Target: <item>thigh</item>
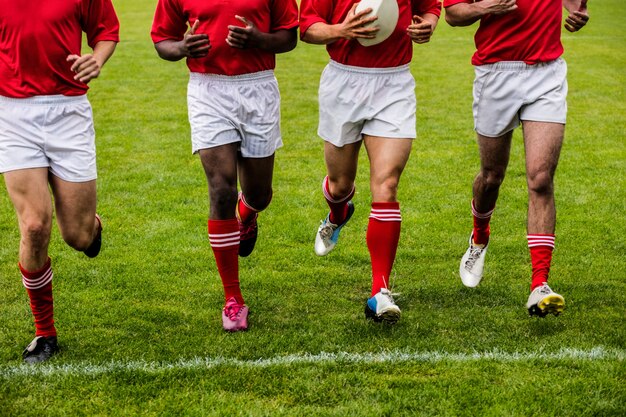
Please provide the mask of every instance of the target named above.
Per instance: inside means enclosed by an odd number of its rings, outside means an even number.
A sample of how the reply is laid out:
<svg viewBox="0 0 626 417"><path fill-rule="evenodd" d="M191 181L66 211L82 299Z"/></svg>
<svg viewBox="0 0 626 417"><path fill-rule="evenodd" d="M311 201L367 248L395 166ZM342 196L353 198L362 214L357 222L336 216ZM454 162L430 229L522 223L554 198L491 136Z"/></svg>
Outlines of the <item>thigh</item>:
<svg viewBox="0 0 626 417"><path fill-rule="evenodd" d="M63 236L86 230L93 230L94 220L96 212L96 181L92 180L83 182L70 182L62 179L50 173L49 180L54 196L57 222Z"/></svg>
<svg viewBox="0 0 626 417"><path fill-rule="evenodd" d="M481 171L485 172L499 172L503 175L507 167L509 162L512 137L512 130L503 135L496 137L490 137L477 134L477 141L479 148Z"/></svg>
<svg viewBox="0 0 626 417"><path fill-rule="evenodd" d="M370 184L373 201L391 201L395 200L395 191L401 175L409 158L413 140L409 138L400 139L398 138L387 138L365 135L364 140L370 163Z"/></svg>
<svg viewBox="0 0 626 417"><path fill-rule="evenodd" d="M526 166L527 176L530 177L541 172L547 172L550 176L554 175L558 162L563 141L565 125L560 123L524 121L523 126L524 140L526 156Z"/></svg>
<svg viewBox="0 0 626 417"><path fill-rule="evenodd" d="M274 155L271 156L262 158L250 158L240 157L238 163L239 182L242 190L249 202L253 201L272 193L272 184L274 164Z"/></svg>
<svg viewBox="0 0 626 417"><path fill-rule="evenodd" d="M210 219L227 219L234 215L237 196L237 165L238 153L237 151L238 143L232 143L230 144L198 150L201 161L207 180L209 190L210 210Z"/></svg>
<svg viewBox="0 0 626 417"><path fill-rule="evenodd" d="M357 142L338 147L329 142L324 142L324 154L328 177L332 183L345 183L344 185L351 189L356 176L358 164L358 156L362 141ZM331 194L335 190L331 190Z"/></svg>
<svg viewBox="0 0 626 417"><path fill-rule="evenodd" d="M48 183L48 168L34 168L5 172L4 177L7 191L15 209L22 234L24 234L26 226L34 223L43 224L44 228L50 230L51 226L52 210L52 205Z"/></svg>

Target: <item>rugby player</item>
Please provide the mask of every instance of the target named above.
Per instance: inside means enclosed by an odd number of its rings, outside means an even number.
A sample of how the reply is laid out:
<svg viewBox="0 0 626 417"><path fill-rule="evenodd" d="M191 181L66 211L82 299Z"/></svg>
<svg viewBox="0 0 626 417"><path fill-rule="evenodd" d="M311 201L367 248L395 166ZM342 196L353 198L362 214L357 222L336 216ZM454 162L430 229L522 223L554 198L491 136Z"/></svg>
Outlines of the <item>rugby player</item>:
<svg viewBox="0 0 626 417"><path fill-rule="evenodd" d="M272 181L275 151L282 146L280 127L280 100L278 86L274 74L275 54L287 52L296 47L298 22L296 0L246 0L235 2L207 2L199 0L159 0L154 18L151 35L159 56L165 60L176 61L185 58L190 72L187 94L189 120L191 127L192 152L199 155L208 183L210 206L208 224L208 236L225 292L225 305L222 312L223 328L228 331L239 331L248 329L248 307L245 303L239 284L238 256L250 256L256 243L258 231L257 222L258 213L269 205L272 195ZM238 180L242 192L237 191Z"/></svg>

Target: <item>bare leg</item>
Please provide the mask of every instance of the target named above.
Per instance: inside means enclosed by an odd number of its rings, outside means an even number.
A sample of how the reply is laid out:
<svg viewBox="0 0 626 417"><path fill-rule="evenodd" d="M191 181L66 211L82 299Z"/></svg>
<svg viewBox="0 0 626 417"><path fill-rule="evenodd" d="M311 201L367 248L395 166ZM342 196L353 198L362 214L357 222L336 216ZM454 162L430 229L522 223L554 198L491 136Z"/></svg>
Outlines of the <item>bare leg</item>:
<svg viewBox="0 0 626 417"><path fill-rule="evenodd" d="M274 155L263 158L244 158L240 156L238 168L239 176L239 180L246 203L258 211L265 209L270 203L272 196L272 184L274 164Z"/></svg>
<svg viewBox="0 0 626 417"><path fill-rule="evenodd" d="M498 137L487 137L479 134L477 138L479 149L481 166L479 172L475 178L473 185L473 196L475 206L478 212L485 213L493 209L496 203L499 193L499 189L504 179L509 160L511 145L512 131Z"/></svg>
<svg viewBox="0 0 626 417"><path fill-rule="evenodd" d="M378 202L395 202L399 180L410 155L413 140L409 139L393 139L370 136L365 136L364 140L370 163L370 185L373 201Z"/></svg>
<svg viewBox="0 0 626 417"><path fill-rule="evenodd" d="M48 188L48 168L43 168L18 170L5 173L4 177L8 193L14 206L18 219L21 237L19 255L19 261L23 268L30 271L36 271L43 267L48 258L48 247L51 233L52 207L50 192Z"/></svg>
<svg viewBox="0 0 626 417"><path fill-rule="evenodd" d="M199 151L200 158L204 169L208 184L210 207L209 218L215 220L231 219L235 217L235 210L237 199L237 144L234 143L207 149L203 149Z"/></svg>
<svg viewBox="0 0 626 417"><path fill-rule="evenodd" d="M558 162L564 134L564 125L556 123L551 123L524 121L523 124L526 155L526 167L529 198L528 211L528 234L555 234L556 213L554 195L554 177Z"/></svg>
<svg viewBox="0 0 626 417"><path fill-rule="evenodd" d="M361 146L361 141L340 147L337 147L329 142L325 142L324 152L329 184L329 189L333 197L339 200L349 195L353 189L357 171L359 150Z"/></svg>
<svg viewBox="0 0 626 417"><path fill-rule="evenodd" d="M82 251L88 248L93 241L97 234L99 229L99 222L95 219L96 209L96 180L78 183L65 181L51 174L49 174L49 181L54 195L57 220L61 234L65 242L74 249Z"/></svg>

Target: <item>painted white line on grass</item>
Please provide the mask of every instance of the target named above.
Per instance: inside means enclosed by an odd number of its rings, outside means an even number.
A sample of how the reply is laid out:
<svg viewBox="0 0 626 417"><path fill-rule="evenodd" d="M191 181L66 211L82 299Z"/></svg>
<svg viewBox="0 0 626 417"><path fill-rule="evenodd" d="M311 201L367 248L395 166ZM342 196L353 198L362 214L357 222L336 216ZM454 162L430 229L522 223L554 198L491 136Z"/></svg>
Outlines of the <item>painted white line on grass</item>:
<svg viewBox="0 0 626 417"><path fill-rule="evenodd" d="M612 349L601 347L595 347L589 350L564 348L556 352L515 352L511 353L497 350L483 352L463 353L392 351L376 353L353 353L341 352L337 353L301 354L246 360L218 357L197 357L189 359L180 359L174 362L116 361L100 364L83 363L28 365L6 366L0 367L0 378L6 379L35 376L91 376L131 371L153 374L184 370L199 370L220 367L266 368L305 364L367 364L412 362L419 363L433 363L448 362L453 363L483 361L502 362L553 361L624 361L626 357L626 350Z"/></svg>

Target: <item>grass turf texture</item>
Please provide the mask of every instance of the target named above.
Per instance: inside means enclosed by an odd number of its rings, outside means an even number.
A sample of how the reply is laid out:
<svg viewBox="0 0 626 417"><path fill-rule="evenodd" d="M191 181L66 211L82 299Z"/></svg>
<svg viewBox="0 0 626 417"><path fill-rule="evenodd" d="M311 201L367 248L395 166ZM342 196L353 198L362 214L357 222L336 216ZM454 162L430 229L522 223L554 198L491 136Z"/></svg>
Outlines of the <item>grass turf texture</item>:
<svg viewBox="0 0 626 417"><path fill-rule="evenodd" d="M226 335L221 328L222 290L206 235L207 191L199 160L191 155L185 100L187 71L184 64L158 60L148 35L155 1L115 1L121 19L123 42L90 91L97 131L99 212L105 224L103 252L93 261L66 248L55 228L50 248L55 275L55 311L62 351L50 364L34 369L20 366L20 352L33 336L32 321L16 265L19 236L13 210L5 190L0 191L0 415L545 415L622 415L626 413L626 284L625 99L626 35L622 20L626 8L620 0L590 3L591 22L580 34L563 34L570 85L568 126L556 182L558 215L557 244L551 277L552 288L566 297L566 312L559 318L531 319L524 309L531 274L525 236L526 192L521 131L516 131L509 170L492 224L493 234L483 283L476 289L463 289L457 271L471 225L469 213L470 184L479 166L471 119L473 28L450 28L442 21L430 45L416 46L412 69L418 83L418 139L399 188L404 224L393 277L404 317L394 328L364 321L362 309L370 283L365 231L369 209L368 164L363 151L355 198L356 212L333 253L322 259L313 254L314 232L327 211L319 188L324 172L321 141L316 137L318 79L327 58L323 47L299 44L295 51L278 57L277 75L282 94L282 124L285 146L277 153L274 203L260 216L260 239L252 256L241 260L241 283L251 311L251 331ZM333 360L288 360L323 354L335 355ZM563 349L577 349L585 355L562 355ZM346 360L342 352L366 360Z"/></svg>

